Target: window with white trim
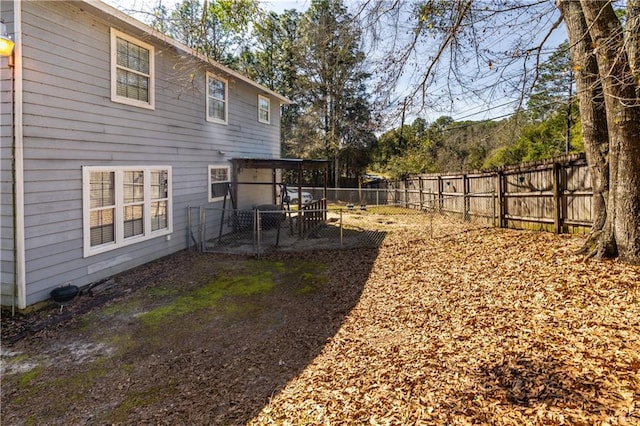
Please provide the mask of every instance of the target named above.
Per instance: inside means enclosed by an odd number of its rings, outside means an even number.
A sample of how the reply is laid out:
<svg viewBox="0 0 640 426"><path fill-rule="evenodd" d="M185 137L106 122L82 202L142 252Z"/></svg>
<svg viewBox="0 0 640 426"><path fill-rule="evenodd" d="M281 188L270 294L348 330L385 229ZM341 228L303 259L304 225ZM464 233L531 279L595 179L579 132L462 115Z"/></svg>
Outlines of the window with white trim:
<svg viewBox="0 0 640 426"><path fill-rule="evenodd" d="M171 167L167 166L122 167L116 168L85 166L83 170L84 234L84 253L85 257L156 237L172 233L171 202Z"/></svg>
<svg viewBox="0 0 640 426"><path fill-rule="evenodd" d="M116 30L111 27L111 101L152 109L154 108L154 47Z"/></svg>
<svg viewBox="0 0 640 426"><path fill-rule="evenodd" d="M228 85L226 80L220 78L209 72L207 72L206 82L207 88L206 115L207 121L219 123L223 124L227 124L228 110Z"/></svg>
<svg viewBox="0 0 640 426"><path fill-rule="evenodd" d="M267 97L258 94L258 121L262 123L269 124L270 122L270 99Z"/></svg>
<svg viewBox="0 0 640 426"><path fill-rule="evenodd" d="M209 168L209 202L212 202L222 200L227 193L229 185L231 181L230 172L230 166L226 165L210 165Z"/></svg>

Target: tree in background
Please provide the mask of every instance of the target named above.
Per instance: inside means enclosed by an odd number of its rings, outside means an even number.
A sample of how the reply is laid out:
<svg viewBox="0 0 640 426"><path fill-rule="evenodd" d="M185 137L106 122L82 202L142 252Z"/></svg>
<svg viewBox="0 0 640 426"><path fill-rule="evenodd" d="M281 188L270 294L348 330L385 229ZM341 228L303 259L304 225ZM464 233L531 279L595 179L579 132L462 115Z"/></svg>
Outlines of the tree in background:
<svg viewBox="0 0 640 426"><path fill-rule="evenodd" d="M360 50L361 32L341 0L314 0L304 15L290 9L281 14L261 12L258 0L183 0L170 11L159 2L153 12L153 26L210 58L242 72L264 85L292 100L292 104L282 107L281 120L282 155L306 158L325 158L333 160L334 184L338 185L338 176L357 177L366 170L372 145L375 141L366 82L369 76L365 69L365 54Z"/></svg>
<svg viewBox="0 0 640 426"><path fill-rule="evenodd" d="M528 122L520 126L519 133L515 141L506 145L499 146L486 157L482 165L483 168L491 168L553 158L565 154L566 146L566 112L556 112L548 118L540 121ZM578 151L581 146L579 139L580 133L575 131L572 146Z"/></svg>
<svg viewBox="0 0 640 426"><path fill-rule="evenodd" d="M347 94L345 105L346 107L341 126L342 141L339 156L339 167L342 169L340 174L349 179L359 178L368 168L371 160L372 150L375 145L377 139L373 131L372 115L368 99L369 98L366 86L363 81L358 82L356 81L351 92ZM364 79L366 74L359 76Z"/></svg>
<svg viewBox="0 0 640 426"><path fill-rule="evenodd" d="M532 147L525 161L549 158L571 152L582 152L583 146L581 139L573 136L580 135L580 126L579 111L575 96L573 72L568 43L564 42L558 46L545 62L541 63L538 69L538 75L527 102L527 112L529 119L534 122L527 126L518 142L528 142Z"/></svg>
<svg viewBox="0 0 640 426"><path fill-rule="evenodd" d="M360 51L361 33L341 0L314 0L307 11L302 14L289 10L281 14L269 13L256 22L253 33L254 41L252 48L243 52L240 68L257 81L291 99L293 103L282 108L281 133L284 157L321 158L333 160L333 182L338 185L338 176L357 177L367 168L372 144L376 141L371 126L372 119L366 83L369 74L365 71L364 54Z"/></svg>
<svg viewBox="0 0 640 426"><path fill-rule="evenodd" d="M427 136L427 122L421 118L417 118L409 125L403 125L397 129L390 130L382 134L378 139L372 154L372 168L386 174L393 178L404 178L412 175L437 171L430 151L432 142Z"/></svg>
<svg viewBox="0 0 640 426"><path fill-rule="evenodd" d="M561 111L566 111L567 104L573 101L573 88L574 82L568 43L563 41L548 58L538 66L538 74L527 100L527 112L533 120L542 121L548 118L555 113Z"/></svg>
<svg viewBox="0 0 640 426"><path fill-rule="evenodd" d="M306 156L333 159L333 184L338 186L339 176L347 171L356 176L360 173L361 167L352 161L348 165L343 162L354 159L353 155L340 156L343 151L350 152L368 145L372 138L371 116L365 82L368 77L365 67L365 55L360 49L361 33L341 0L313 0L310 7L302 16L299 30L301 59L299 64L301 76L299 89L304 106L304 119L299 121L299 127L309 126L313 129L300 129L305 135L315 137L302 142L307 149Z"/></svg>
<svg viewBox="0 0 640 426"><path fill-rule="evenodd" d="M558 0L557 4L567 28L572 65L576 80L584 145L593 180L595 216L592 235L595 248L592 254L598 257L618 256L624 261L639 264L640 260L640 105L638 97L640 90L638 43L640 36L640 0L628 0L625 22L616 15L612 1L596 0ZM479 3L469 0L456 2L433 0L419 1L410 12L401 8L404 2L367 1L374 25L385 17L402 15L412 18L412 35L406 44L397 46L389 53L385 69L391 83L397 82L413 63L420 65L421 77L415 81L413 94L427 101L432 89L443 75L448 79L449 96L452 100L461 93L478 96L486 101L518 89L524 99L536 74L545 43L551 33L561 22L556 16L558 11L551 8L550 2L528 1L515 3L495 0ZM515 63L521 63L522 74L512 74ZM428 51L420 50L426 45L435 47ZM495 43L501 36L504 43ZM432 42L422 44L426 38ZM509 48L503 47L509 41Z"/></svg>
<svg viewBox="0 0 640 426"><path fill-rule="evenodd" d="M245 49L240 62L240 67L243 72L258 82L290 99L292 103L281 107L281 129L282 157L298 157L302 153L296 149L300 144L298 139L303 136L296 130L302 114L302 102L300 89L302 75L299 65L301 61L300 55L298 30L300 19L299 13L294 10L288 10L279 15L273 12L262 15L255 24L253 33L254 41L251 49ZM305 135L302 139L306 139L310 135Z"/></svg>
<svg viewBox="0 0 640 426"><path fill-rule="evenodd" d="M160 2L154 8L151 26L179 41L208 57L227 66L236 67L238 59L243 48L248 43L251 25L256 18L260 10L258 0L183 0L170 11Z"/></svg>

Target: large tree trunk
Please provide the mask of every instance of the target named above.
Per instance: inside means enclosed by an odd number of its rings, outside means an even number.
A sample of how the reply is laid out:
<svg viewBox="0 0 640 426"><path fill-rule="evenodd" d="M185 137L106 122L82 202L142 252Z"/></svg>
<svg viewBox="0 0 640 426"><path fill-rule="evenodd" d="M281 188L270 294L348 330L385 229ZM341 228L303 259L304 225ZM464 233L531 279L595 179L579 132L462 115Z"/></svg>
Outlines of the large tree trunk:
<svg viewBox="0 0 640 426"><path fill-rule="evenodd" d="M640 99L640 0L628 0L627 14L626 35L625 43L631 69L637 84L636 89L636 97Z"/></svg>
<svg viewBox="0 0 640 426"><path fill-rule="evenodd" d="M609 1L581 0L582 13L588 26L598 65L599 75L602 86L607 116L607 125L609 136L609 195L607 201L607 216L604 229L598 244L598 256L617 254L622 261L640 264L640 108L636 94L638 84L633 75L625 47L622 26Z"/></svg>
<svg viewBox="0 0 640 426"><path fill-rule="evenodd" d="M596 242L605 226L607 214L606 204L609 188L609 174L608 151L609 145L606 112L602 89L599 78L597 61L593 53L592 42L580 3L570 0L557 0L557 6L561 11L567 27L573 70L575 78L580 112L584 147L591 178L593 197L592 201L593 223L590 237L583 249L586 253L592 250L592 245Z"/></svg>

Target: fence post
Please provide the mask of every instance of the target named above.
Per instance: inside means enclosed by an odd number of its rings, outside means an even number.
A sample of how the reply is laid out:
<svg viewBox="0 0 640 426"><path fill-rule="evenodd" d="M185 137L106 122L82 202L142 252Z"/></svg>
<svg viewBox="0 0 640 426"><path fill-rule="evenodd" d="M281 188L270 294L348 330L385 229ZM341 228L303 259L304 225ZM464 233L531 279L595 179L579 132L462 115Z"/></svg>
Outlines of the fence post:
<svg viewBox="0 0 640 426"><path fill-rule="evenodd" d="M568 211L569 193L569 178L570 174L569 169L571 167L571 163L566 162L561 164L560 175L561 189L560 193L561 203L562 233L567 233L570 231L566 222L570 219Z"/></svg>
<svg viewBox="0 0 640 426"><path fill-rule="evenodd" d="M495 187L492 191L492 198L491 196L492 204L492 223L493 227L498 226L498 223L496 215L496 207L497 197L495 189Z"/></svg>
<svg viewBox="0 0 640 426"><path fill-rule="evenodd" d="M404 192L404 207L407 208L409 207L408 187L408 179L405 178L403 181Z"/></svg>
<svg viewBox="0 0 640 426"><path fill-rule="evenodd" d="M200 251L204 253L205 229L206 215L204 207L200 206L199 211L199 216L200 224L199 222L200 244Z"/></svg>
<svg viewBox="0 0 640 426"><path fill-rule="evenodd" d="M393 184L393 202L394 206L399 206L400 204L400 200L399 191L400 185L399 180L395 180Z"/></svg>
<svg viewBox="0 0 640 426"><path fill-rule="evenodd" d="M340 249L344 248L343 247L343 222L342 217L343 211L341 208L339 211L339 220L340 238Z"/></svg>
<svg viewBox="0 0 640 426"><path fill-rule="evenodd" d="M322 220L325 221L327 220L328 211L327 208L327 199L325 198L324 197L321 201L322 215Z"/></svg>
<svg viewBox="0 0 640 426"><path fill-rule="evenodd" d="M422 177L420 176L418 177L419 189L419 195L420 211L424 210L423 209L424 204L423 195L423 190Z"/></svg>
<svg viewBox="0 0 640 426"><path fill-rule="evenodd" d="M437 199L438 213L442 213L443 205L443 181L441 176L437 176Z"/></svg>
<svg viewBox="0 0 640 426"><path fill-rule="evenodd" d="M504 228L507 226L506 219L507 210L506 189L506 179L505 175L503 171L498 171L496 177L498 182L497 183L498 192L497 196L498 206L498 225L500 228Z"/></svg>
<svg viewBox="0 0 640 426"><path fill-rule="evenodd" d="M254 241L256 241L256 249L258 257L260 255L261 247L261 219L260 210L256 208L254 211L255 211L254 223Z"/></svg>
<svg viewBox="0 0 640 426"><path fill-rule="evenodd" d="M191 227L192 225L191 214L191 210L190 206L187 206L187 252L190 248L191 236L192 231Z"/></svg>
<svg viewBox="0 0 640 426"><path fill-rule="evenodd" d="M464 173L462 177L463 181L463 221L470 221L470 210L469 187L469 180L467 175Z"/></svg>
<svg viewBox="0 0 640 426"><path fill-rule="evenodd" d="M561 173L562 169L560 163L554 161L553 166L553 188L554 210L554 227L555 233L559 234L563 232L562 203L562 199L563 189Z"/></svg>

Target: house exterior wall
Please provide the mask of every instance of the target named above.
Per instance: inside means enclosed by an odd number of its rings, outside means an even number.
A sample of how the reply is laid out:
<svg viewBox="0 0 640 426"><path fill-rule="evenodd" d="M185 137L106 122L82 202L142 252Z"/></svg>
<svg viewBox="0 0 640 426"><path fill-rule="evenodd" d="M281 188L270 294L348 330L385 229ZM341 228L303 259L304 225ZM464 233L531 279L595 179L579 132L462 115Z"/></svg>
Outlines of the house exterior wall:
<svg viewBox="0 0 640 426"><path fill-rule="evenodd" d="M14 209L12 175L13 158L12 147L13 132L12 121L13 114L12 101L12 71L9 65L9 58L3 57L0 60L0 284L0 302L4 305L12 305L14 292L15 265L14 260L14 222L13 215ZM0 13L3 18L9 32L13 33L13 2L0 1Z"/></svg>
<svg viewBox="0 0 640 426"><path fill-rule="evenodd" d="M50 2L22 2L22 49L24 100L24 170L26 289L26 305L48 298L52 288L68 283L82 286L183 249L187 247L187 206L217 205L208 201L208 165L227 163L231 157L275 158L279 156L279 99L271 98L271 120L269 124L259 123L257 116L258 94L265 95L260 89L149 35L130 23L93 7L92 3ZM173 233L84 258L83 237L83 166L167 166L171 168L172 212ZM112 27L153 46L155 58L155 110L111 102L110 51L110 32ZM206 70L224 78L228 81L228 125L206 122Z"/></svg>

